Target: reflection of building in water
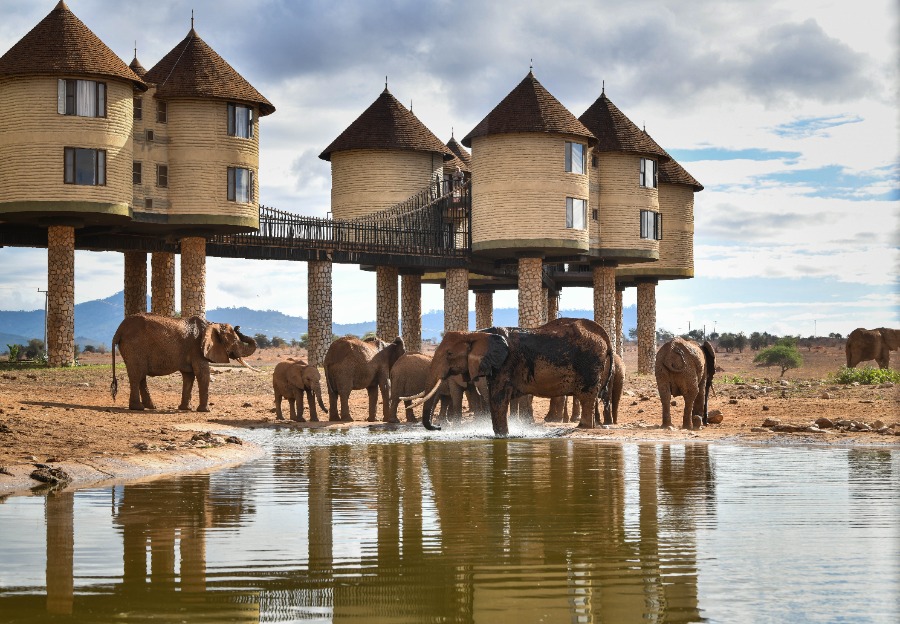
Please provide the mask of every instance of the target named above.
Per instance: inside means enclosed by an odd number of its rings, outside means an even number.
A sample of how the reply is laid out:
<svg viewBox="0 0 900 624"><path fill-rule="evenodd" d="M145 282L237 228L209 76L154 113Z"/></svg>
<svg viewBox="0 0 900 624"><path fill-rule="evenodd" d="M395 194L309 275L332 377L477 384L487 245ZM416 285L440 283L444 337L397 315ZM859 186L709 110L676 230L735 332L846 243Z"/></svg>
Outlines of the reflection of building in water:
<svg viewBox="0 0 900 624"><path fill-rule="evenodd" d="M74 588L73 570L74 560L74 492L59 491L47 494L45 505L45 512L47 536L47 563L46 568L47 612L51 614L73 614Z"/></svg>

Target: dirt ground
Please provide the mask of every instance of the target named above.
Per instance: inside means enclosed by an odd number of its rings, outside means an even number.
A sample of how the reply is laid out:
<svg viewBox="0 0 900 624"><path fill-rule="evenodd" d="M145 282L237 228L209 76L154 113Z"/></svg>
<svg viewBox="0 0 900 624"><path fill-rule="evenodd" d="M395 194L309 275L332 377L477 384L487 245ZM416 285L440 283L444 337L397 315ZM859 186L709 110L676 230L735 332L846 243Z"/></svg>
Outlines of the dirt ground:
<svg viewBox="0 0 900 624"><path fill-rule="evenodd" d="M110 396L110 355L87 354L79 360L85 365L69 369L42 369L0 370L0 485L11 467L34 463L73 462L179 452L204 446L204 441L194 439L196 429L232 427L275 426L271 373L276 363L288 357L306 357L303 349L262 349L249 359L251 364L262 369L262 374L241 368L216 367L210 387L210 413L180 412L176 408L180 400L181 376L177 374L149 380L150 391L159 409L141 412L127 411L128 383L123 364L118 359L119 395L116 403ZM759 368L752 363L753 352L718 354L718 365L724 370L717 374L709 409L722 411L723 421L696 431L660 430L661 410L653 376L636 375L636 349L632 347L626 350L627 377L617 425L609 429L577 430L573 434L607 440L725 440L783 444L802 443L900 445L900 386L885 387L836 385L827 381L828 375L837 371L845 361L842 348L834 347L803 351L804 365L785 374L786 386L780 383L778 368ZM767 418L804 427L821 417L865 423L874 429L887 426L887 432L842 431L837 428L787 433L760 429ZM367 393L361 389L350 396L355 426L366 425ZM547 411L548 399L535 399L535 417L540 423ZM278 423L282 426L347 427L346 423ZM673 409L673 422L680 424L681 398ZM190 422L194 432L180 426Z"/></svg>

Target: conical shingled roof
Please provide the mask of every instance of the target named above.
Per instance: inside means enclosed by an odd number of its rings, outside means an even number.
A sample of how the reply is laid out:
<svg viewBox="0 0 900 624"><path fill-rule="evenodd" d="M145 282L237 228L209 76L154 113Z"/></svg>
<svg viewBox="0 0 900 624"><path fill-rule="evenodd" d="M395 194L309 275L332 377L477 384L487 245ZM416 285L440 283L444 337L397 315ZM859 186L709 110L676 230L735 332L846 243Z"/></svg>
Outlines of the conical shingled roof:
<svg viewBox="0 0 900 624"><path fill-rule="evenodd" d="M704 189L703 185L700 183L675 160L668 155L670 160L660 162L658 173L659 183L680 184L687 185L693 187L694 192L698 192Z"/></svg>
<svg viewBox="0 0 900 624"><path fill-rule="evenodd" d="M671 157L658 144L637 126L608 99L604 91L601 95L579 118L582 123L589 128L598 139L598 143L595 149L601 152L630 152L657 156L661 162Z"/></svg>
<svg viewBox="0 0 900 624"><path fill-rule="evenodd" d="M192 27L187 36L145 74L145 79L157 85L157 96L163 98L210 98L248 102L259 106L260 115L264 116L275 112L275 107L230 65L199 37Z"/></svg>
<svg viewBox="0 0 900 624"><path fill-rule="evenodd" d="M139 61L136 56L129 65L129 68L136 74L141 77L146 75L147 71L142 65Z"/></svg>
<svg viewBox="0 0 900 624"><path fill-rule="evenodd" d="M543 87L530 70L528 74L461 142L465 146L471 148L472 139L484 135L528 132L566 134L586 137L592 145L595 137L592 132Z"/></svg>
<svg viewBox="0 0 900 624"><path fill-rule="evenodd" d="M449 162L445 163L445 166L454 167L459 167L463 172L471 172L471 156L467 150L452 136L447 145L454 157Z"/></svg>
<svg viewBox="0 0 900 624"><path fill-rule="evenodd" d="M146 90L146 84L82 22L71 12L64 2L60 1L52 11L0 58L0 75L65 75L118 78L129 81L142 90Z"/></svg>
<svg viewBox="0 0 900 624"><path fill-rule="evenodd" d="M436 152L449 159L452 155L448 147L429 130L411 111L406 108L385 88L376 100L327 147L318 157L330 162L332 152L363 149L408 150Z"/></svg>

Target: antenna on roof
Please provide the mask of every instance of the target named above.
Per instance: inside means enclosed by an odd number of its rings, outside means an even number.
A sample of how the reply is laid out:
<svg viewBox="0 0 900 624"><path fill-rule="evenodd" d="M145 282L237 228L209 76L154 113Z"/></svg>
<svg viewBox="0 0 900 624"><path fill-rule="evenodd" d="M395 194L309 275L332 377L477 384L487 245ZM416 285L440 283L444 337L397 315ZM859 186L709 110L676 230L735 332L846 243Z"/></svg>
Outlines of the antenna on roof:
<svg viewBox="0 0 900 624"><path fill-rule="evenodd" d="M194 11L192 8L191 15L191 29L194 29Z"/></svg>
<svg viewBox="0 0 900 624"><path fill-rule="evenodd" d="M602 80L602 88L601 95L605 95L605 80Z"/></svg>
<svg viewBox="0 0 900 624"><path fill-rule="evenodd" d="M386 74L385 79L385 90L389 89L388 88L388 77Z"/></svg>
<svg viewBox="0 0 900 624"><path fill-rule="evenodd" d="M134 57L137 58L137 43L135 39L134 53Z"/></svg>
<svg viewBox="0 0 900 624"><path fill-rule="evenodd" d="M455 135L454 128L455 127L451 126L451 139L455 138Z"/></svg>
<svg viewBox="0 0 900 624"><path fill-rule="evenodd" d="M413 101L411 98L410 107L409 109L412 114L413 110Z"/></svg>
<svg viewBox="0 0 900 624"><path fill-rule="evenodd" d="M529 67L529 71L532 72L533 70L533 58L531 58L530 61Z"/></svg>

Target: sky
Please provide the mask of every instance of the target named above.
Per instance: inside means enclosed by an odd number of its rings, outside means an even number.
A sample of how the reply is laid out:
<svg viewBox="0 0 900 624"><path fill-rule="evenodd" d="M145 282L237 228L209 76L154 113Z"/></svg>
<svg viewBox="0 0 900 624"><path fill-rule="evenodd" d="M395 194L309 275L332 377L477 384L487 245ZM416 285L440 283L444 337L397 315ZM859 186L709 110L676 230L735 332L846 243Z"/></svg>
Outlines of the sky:
<svg viewBox="0 0 900 624"><path fill-rule="evenodd" d="M900 13L896 0L715 0L582 1L382 0L378 2L257 0L157 0L150 12L145 2L96 0L68 0L69 8L127 63L133 58L135 41L141 63L148 69L187 35L193 8L197 33L274 104L277 112L261 120L260 200L263 204L307 215L325 216L330 208L330 166L317 155L378 97L385 85L441 139L462 138L533 68L537 79L577 117L607 88L607 96L636 124L643 127L706 187L695 196L695 279L661 282L657 289L657 326L677 332L705 325L708 330L810 335L845 334L857 326L900 326L900 114ZM307 316L306 263L207 258L207 308L242 306ZM46 281L46 250L2 248L0 252L0 310L41 309ZM334 265L334 322L355 322L375 319L375 277L353 265ZM106 297L122 289L123 260L120 253L76 252L76 303ZM4 53L53 8L56 0L0 0L0 54ZM566 288L561 296L561 309L593 309L590 288ZM442 308L442 291L436 285L423 285L423 311ZM516 307L516 290L495 293L494 307ZM634 288L625 290L625 305L636 302Z"/></svg>

